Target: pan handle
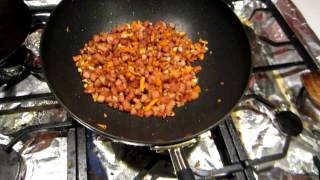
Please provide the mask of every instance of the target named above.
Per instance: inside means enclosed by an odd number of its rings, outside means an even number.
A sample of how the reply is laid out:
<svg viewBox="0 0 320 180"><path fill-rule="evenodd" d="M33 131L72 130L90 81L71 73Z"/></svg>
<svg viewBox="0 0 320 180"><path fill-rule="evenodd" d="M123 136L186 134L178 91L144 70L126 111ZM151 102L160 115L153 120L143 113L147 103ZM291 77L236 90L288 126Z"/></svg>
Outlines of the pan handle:
<svg viewBox="0 0 320 180"><path fill-rule="evenodd" d="M185 156L181 147L178 147L174 148L168 149L169 153L171 159L176 173L179 180L195 180L195 178L192 171L189 166L188 162L186 160Z"/></svg>

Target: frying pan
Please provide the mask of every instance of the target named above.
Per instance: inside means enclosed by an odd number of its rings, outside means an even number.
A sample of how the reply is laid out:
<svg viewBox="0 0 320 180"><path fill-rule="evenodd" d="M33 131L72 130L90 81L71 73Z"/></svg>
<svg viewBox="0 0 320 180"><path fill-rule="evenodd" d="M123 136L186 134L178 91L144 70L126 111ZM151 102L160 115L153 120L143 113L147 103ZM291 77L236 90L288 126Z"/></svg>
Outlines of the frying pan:
<svg viewBox="0 0 320 180"><path fill-rule="evenodd" d="M0 5L0 43L1 41L0 48L0 65L3 65L11 54L13 54L21 45L23 43L29 32L31 27L31 14L26 4L24 4L23 0L1 0Z"/></svg>
<svg viewBox="0 0 320 180"><path fill-rule="evenodd" d="M181 159L182 155L178 146L165 146L182 143L195 137L213 127L229 113L241 98L246 89L251 71L251 59L250 46L242 25L234 14L223 2L215 0L191 0L185 1L177 0L65 0L60 3L52 14L43 35L40 52L42 60L44 72L50 88L62 105L77 121L93 131L109 137L115 141L128 144L158 147L164 146L168 148L179 179L183 178L192 179L192 174L186 163ZM202 66L202 70L198 76L202 91L199 98L183 107L175 109L176 116L164 118L140 118L111 108L103 104L94 103L90 95L85 95L81 78L71 57L79 53L79 49L97 33L104 31L110 31L112 27L118 24L130 22L134 20L146 20L153 21L162 20L175 23L178 30L187 32L188 36L196 42L200 37L209 41L208 48L213 52L206 54L204 61L199 62Z"/></svg>

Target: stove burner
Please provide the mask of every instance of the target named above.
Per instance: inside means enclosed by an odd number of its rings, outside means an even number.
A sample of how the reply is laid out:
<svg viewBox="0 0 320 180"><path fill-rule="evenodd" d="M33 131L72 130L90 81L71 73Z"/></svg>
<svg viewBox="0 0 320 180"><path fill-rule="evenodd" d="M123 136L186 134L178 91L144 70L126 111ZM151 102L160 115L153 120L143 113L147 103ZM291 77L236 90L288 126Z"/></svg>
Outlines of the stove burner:
<svg viewBox="0 0 320 180"><path fill-rule="evenodd" d="M289 136L295 136L299 135L302 131L303 130L303 126L301 121L299 117L295 114L290 111L280 111L275 114L276 123L277 122L281 131Z"/></svg>
<svg viewBox="0 0 320 180"><path fill-rule="evenodd" d="M11 152L7 152L4 150L2 145L0 145L0 155L1 159L0 164L0 180L18 180L23 179L23 178L25 174L25 165L22 158L21 157L18 153L12 150Z"/></svg>

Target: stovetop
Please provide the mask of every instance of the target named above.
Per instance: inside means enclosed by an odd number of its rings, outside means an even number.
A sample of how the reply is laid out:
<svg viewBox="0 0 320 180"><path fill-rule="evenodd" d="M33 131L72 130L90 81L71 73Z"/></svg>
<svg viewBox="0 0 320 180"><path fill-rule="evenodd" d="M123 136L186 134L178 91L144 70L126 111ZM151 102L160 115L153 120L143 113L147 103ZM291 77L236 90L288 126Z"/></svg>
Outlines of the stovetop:
<svg viewBox="0 0 320 180"><path fill-rule="evenodd" d="M215 128L200 136L198 142L191 147L185 148L190 166L198 179L210 179L217 177L228 179L272 179L293 178L298 179L305 178L317 179L319 173L316 165L320 162L317 158L320 151L319 110L306 99L298 101L303 94L303 85L300 78L301 74L318 70L320 62L317 58L320 46L310 32L306 30L307 26L301 19L294 17L298 12L292 8L288 10L289 5L285 6L279 1L262 0L258 1L243 0L234 2L230 0L226 2L234 11L245 26L252 48L254 71L246 95L231 115ZM0 95L0 144L6 146L6 150L21 157L21 169L16 179L138 179L176 179L170 158L167 153L157 153L146 147L131 146L113 142L106 138L93 133L75 122L59 104L51 93L41 73L39 61L39 44L42 31L53 9L61 0L25 0L33 14L33 23L39 25L29 36L25 42L28 52L27 61L32 68L28 68L20 78L1 88ZM276 112L289 111L297 115L302 122L304 129L298 136L288 136L292 131L286 131L294 123L282 124L277 123ZM8 178L0 173L0 179ZM36 133L29 134L32 129ZM0 166L7 166L0 163Z"/></svg>

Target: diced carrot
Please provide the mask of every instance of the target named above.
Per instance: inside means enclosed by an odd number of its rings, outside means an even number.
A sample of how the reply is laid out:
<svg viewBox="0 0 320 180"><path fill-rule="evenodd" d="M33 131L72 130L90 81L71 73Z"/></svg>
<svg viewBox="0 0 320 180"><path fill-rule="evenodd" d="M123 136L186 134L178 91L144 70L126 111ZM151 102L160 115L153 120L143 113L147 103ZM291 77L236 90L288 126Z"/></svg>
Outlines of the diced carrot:
<svg viewBox="0 0 320 180"><path fill-rule="evenodd" d="M99 127L105 130L107 129L107 125L105 124L97 124Z"/></svg>
<svg viewBox="0 0 320 180"><path fill-rule="evenodd" d="M145 77L141 77L140 80L140 91L143 92L145 88Z"/></svg>
<svg viewBox="0 0 320 180"><path fill-rule="evenodd" d="M204 54L200 54L199 58L202 60L204 59Z"/></svg>
<svg viewBox="0 0 320 180"><path fill-rule="evenodd" d="M208 43L208 41L206 41L200 38L199 42L205 45L209 44Z"/></svg>
<svg viewBox="0 0 320 180"><path fill-rule="evenodd" d="M159 86L163 83L162 82L160 78L156 78L155 82L157 86Z"/></svg>
<svg viewBox="0 0 320 180"><path fill-rule="evenodd" d="M196 92L200 92L201 90L200 86L198 85L194 87L194 89Z"/></svg>
<svg viewBox="0 0 320 180"><path fill-rule="evenodd" d="M157 103L159 99L157 98L155 99L153 99L148 105L143 108L144 111L148 111L151 110L152 107Z"/></svg>

